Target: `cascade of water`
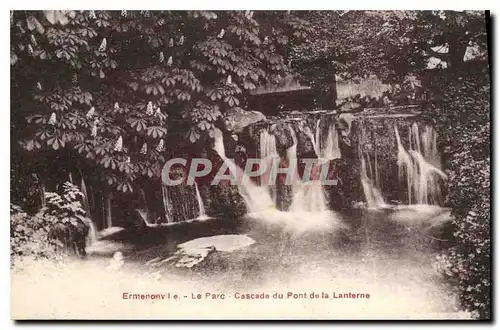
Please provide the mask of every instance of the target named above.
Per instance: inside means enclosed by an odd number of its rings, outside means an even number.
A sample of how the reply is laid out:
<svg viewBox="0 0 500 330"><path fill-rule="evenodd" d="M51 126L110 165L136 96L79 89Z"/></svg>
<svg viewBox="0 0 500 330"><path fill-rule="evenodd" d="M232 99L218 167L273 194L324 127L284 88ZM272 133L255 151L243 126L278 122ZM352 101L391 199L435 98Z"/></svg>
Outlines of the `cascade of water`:
<svg viewBox="0 0 500 330"><path fill-rule="evenodd" d="M83 206L86 213L86 216L90 219L89 224L90 227L89 232L87 238L87 245L89 246L96 242L98 239L98 232L94 223L93 223L89 200L86 185L83 177L82 176L81 183L81 191L83 195Z"/></svg>
<svg viewBox="0 0 500 330"><path fill-rule="evenodd" d="M421 137L422 139L422 153L425 158L433 165L438 168L442 167L441 166L441 158L439 153L437 149L437 135L435 131L432 126L426 125L424 129L424 132Z"/></svg>
<svg viewBox="0 0 500 330"><path fill-rule="evenodd" d="M298 162L297 159L297 140L295 132L290 128L292 133L293 145L287 149L287 156L292 166L294 166L295 170L292 188L292 203L290 207L290 211L295 212L323 212L328 210L327 207L324 191L320 180L312 180L312 182L306 183L302 183L299 179L299 175L297 169Z"/></svg>
<svg viewBox="0 0 500 330"><path fill-rule="evenodd" d="M296 234L300 234L309 231L323 231L335 228L344 228L345 226L337 215L326 209L321 185L316 185L307 191L307 185L303 188L297 180L293 180L294 188L296 192L289 211L286 212L278 210L274 207L270 194L266 188L254 184L242 170L230 159L225 156L225 154L221 131L216 131L214 145L214 149L221 157L225 163L240 180L238 187L239 192L245 202L248 212L247 217L252 218L255 220L284 225L286 229ZM287 150L287 154L291 163L296 164L297 160L296 153L297 143L295 138L294 145Z"/></svg>
<svg viewBox="0 0 500 330"><path fill-rule="evenodd" d="M368 176L367 169L367 160L370 169L370 173L371 177L376 176L378 163L375 163L375 176L371 167L370 160L367 152L365 158L365 152L362 151L360 145L359 150L359 155L361 163L361 181L363 190L367 204L369 208L377 208L385 206L386 204L383 197L381 192L377 184L373 184L373 180Z"/></svg>
<svg viewBox="0 0 500 330"><path fill-rule="evenodd" d="M328 128L328 133L326 138L326 142L324 148L322 157L328 160L332 160L334 159L341 158L341 154L340 151L337 131L334 123L330 123L329 127Z"/></svg>
<svg viewBox="0 0 500 330"><path fill-rule="evenodd" d="M106 221L105 228L108 228L112 227L112 209L111 196L109 193L106 197L105 211L106 213Z"/></svg>
<svg viewBox="0 0 500 330"><path fill-rule="evenodd" d="M263 162L267 169L266 172L262 175L261 186L267 187L271 195L271 197L275 205L277 198L277 194L275 182L270 182L269 177L270 179L271 172L275 162L279 160L279 156L277 151L276 140L275 136L269 133L268 129L263 129L260 133L260 158Z"/></svg>
<svg viewBox="0 0 500 330"><path fill-rule="evenodd" d="M314 140L312 140L313 145L315 146L315 150L318 157L318 158L322 158L321 140L320 127L321 121L321 117L317 119L316 123L315 132L315 136Z"/></svg>
<svg viewBox="0 0 500 330"><path fill-rule="evenodd" d="M408 198L408 204L413 204L413 192L414 172L414 168L411 157L406 151L402 144L401 140L397 126L395 126L395 131L398 151L397 155L398 173L399 180L403 181L406 176L406 183Z"/></svg>
<svg viewBox="0 0 500 330"><path fill-rule="evenodd" d="M195 186L196 196L197 200L199 209L199 214L197 218L198 219L207 219L209 218L206 214L205 208L201 196L198 185L197 184L195 180L194 184Z"/></svg>
<svg viewBox="0 0 500 330"><path fill-rule="evenodd" d="M165 218L167 223L172 223L173 221L172 213L173 213L172 207L172 203L169 196L168 191L167 184L166 186L163 182L162 185L162 192L165 215Z"/></svg>
<svg viewBox="0 0 500 330"><path fill-rule="evenodd" d="M329 123L326 139L322 139L321 121L320 117L316 122L315 132L314 136L310 129L306 127L305 133L311 140L314 149L318 157L322 162L339 158L341 158L337 131L334 123Z"/></svg>
<svg viewBox="0 0 500 330"><path fill-rule="evenodd" d="M419 129L417 123L413 123L410 130L409 131L410 150L414 150L418 152L419 153L421 153L421 147Z"/></svg>
<svg viewBox="0 0 500 330"><path fill-rule="evenodd" d="M46 191L45 187L43 183L41 183L40 186L40 195L41 203L41 207L44 208L46 207L46 199L45 197Z"/></svg>
<svg viewBox="0 0 500 330"><path fill-rule="evenodd" d="M403 147L398 129L395 125L395 131L398 149L398 174L401 181L406 176L406 185L408 193L408 204L438 204L442 201L439 179L447 179L446 174L439 168L440 164L439 153L437 152L435 131L429 126L426 127L421 137L419 134L419 127L415 122L409 130L409 140L410 148L408 152Z"/></svg>
<svg viewBox="0 0 500 330"><path fill-rule="evenodd" d="M267 188L268 187L255 185L248 176L234 162L234 161L226 157L222 133L216 129L216 133L214 137L214 149L222 159L226 165L239 181L237 186L240 194L244 199L248 212L253 213L265 211L271 209L275 209L275 205Z"/></svg>

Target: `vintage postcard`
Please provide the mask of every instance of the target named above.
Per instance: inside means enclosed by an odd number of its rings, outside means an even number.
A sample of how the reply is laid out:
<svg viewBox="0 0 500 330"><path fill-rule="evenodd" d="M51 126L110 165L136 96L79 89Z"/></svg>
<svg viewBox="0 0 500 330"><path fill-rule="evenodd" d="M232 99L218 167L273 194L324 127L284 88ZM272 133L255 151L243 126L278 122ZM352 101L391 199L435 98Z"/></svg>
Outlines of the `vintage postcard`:
<svg viewBox="0 0 500 330"><path fill-rule="evenodd" d="M490 319L490 88L489 11L378 11L356 10L328 11L78 10L10 11L10 86L11 169L10 194L11 318L17 320L58 319L255 320L259 319L364 320Z"/></svg>

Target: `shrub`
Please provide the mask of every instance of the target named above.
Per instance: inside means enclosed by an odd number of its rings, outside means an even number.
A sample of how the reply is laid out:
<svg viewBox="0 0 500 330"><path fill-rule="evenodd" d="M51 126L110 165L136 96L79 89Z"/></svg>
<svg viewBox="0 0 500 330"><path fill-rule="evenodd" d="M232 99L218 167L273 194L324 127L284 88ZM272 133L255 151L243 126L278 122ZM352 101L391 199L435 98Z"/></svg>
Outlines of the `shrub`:
<svg viewBox="0 0 500 330"><path fill-rule="evenodd" d="M86 216L79 199L83 196L76 186L66 181L63 186L63 192L62 196L54 192L48 192L45 194L46 200L46 205L39 210L34 216L30 216L19 207L11 204L11 256L15 257L22 256L29 256L47 258L53 258L58 255L70 253L75 253L79 255L85 255L85 240L89 230L89 220Z"/></svg>
<svg viewBox="0 0 500 330"><path fill-rule="evenodd" d="M13 260L19 257L31 256L37 258L50 258L55 257L55 250L53 245L48 242L47 238L47 234L52 225L53 217L44 217L44 209L41 210L33 216L30 216L26 213L17 205L11 204L10 208L11 218L11 240L10 244L11 248L11 256Z"/></svg>
<svg viewBox="0 0 500 330"><path fill-rule="evenodd" d="M448 72L434 81L433 86L435 107L431 115L435 120L441 134L442 144L446 146L444 151L449 179L449 192L446 202L452 208L456 218L454 222L454 235L456 239L455 245L438 257L445 275L458 286L460 299L464 308L477 314L479 318L486 319L490 318L490 285L491 281L490 264L490 200L491 196L490 181L490 94L489 75L486 68L475 68L458 72Z"/></svg>

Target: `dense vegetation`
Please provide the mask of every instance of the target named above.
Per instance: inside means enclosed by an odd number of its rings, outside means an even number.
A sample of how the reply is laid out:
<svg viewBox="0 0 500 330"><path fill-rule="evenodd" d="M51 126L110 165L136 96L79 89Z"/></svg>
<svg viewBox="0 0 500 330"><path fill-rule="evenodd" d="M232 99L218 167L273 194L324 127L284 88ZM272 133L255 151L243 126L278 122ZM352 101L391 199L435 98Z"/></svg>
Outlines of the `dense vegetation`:
<svg viewBox="0 0 500 330"><path fill-rule="evenodd" d="M445 269L445 273L457 283L463 305L469 310L478 311L481 318L490 318L491 234L490 229L491 219L490 152L490 80L487 66L475 66L456 72L446 71L435 79L432 86L435 93L435 108L431 115L435 118L443 139L442 144L446 146L445 151L446 163L449 175L449 192L446 203L452 208L456 217L454 235L458 243L440 257Z"/></svg>
<svg viewBox="0 0 500 330"><path fill-rule="evenodd" d="M427 114L436 124L441 135L450 182L447 204L453 207L455 215L455 235L459 244L443 255L446 273L459 283L463 305L469 310L479 310L482 317L488 317L489 303L490 220L489 73L484 64L470 68L463 62L467 47L473 47L483 58L486 50L485 14L478 12L413 12L376 12L354 11L343 12L163 11L16 11L11 14L11 189L13 201L35 214L45 193L36 190L37 183L51 177L66 182L68 172L75 171L100 183L101 189L129 195L140 187L159 180L161 168L171 153L183 146L203 146L212 137L215 127L224 127L224 115L228 110L238 107L245 108L251 90L292 74L318 92L318 106L335 107L335 76L354 79L375 75L383 81L420 91L420 100L428 102ZM63 211L45 209L31 217L17 207L11 208L13 247L14 254L28 253L31 240L37 241L36 233L48 234L49 225L68 218ZM433 58L448 69L428 73L427 64ZM69 218L84 220L84 214L77 209ZM70 187L61 185L60 195L66 196ZM18 249L20 244L28 247L25 252Z"/></svg>

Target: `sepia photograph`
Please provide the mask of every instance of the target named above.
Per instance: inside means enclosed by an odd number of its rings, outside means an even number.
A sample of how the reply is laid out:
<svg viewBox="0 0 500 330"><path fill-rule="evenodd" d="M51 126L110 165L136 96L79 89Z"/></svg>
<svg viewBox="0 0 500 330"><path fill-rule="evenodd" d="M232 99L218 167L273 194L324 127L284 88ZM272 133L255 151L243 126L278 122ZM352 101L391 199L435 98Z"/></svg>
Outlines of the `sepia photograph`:
<svg viewBox="0 0 500 330"><path fill-rule="evenodd" d="M491 320L491 90L491 16L487 10L18 10L10 10L10 318L18 320Z"/></svg>

